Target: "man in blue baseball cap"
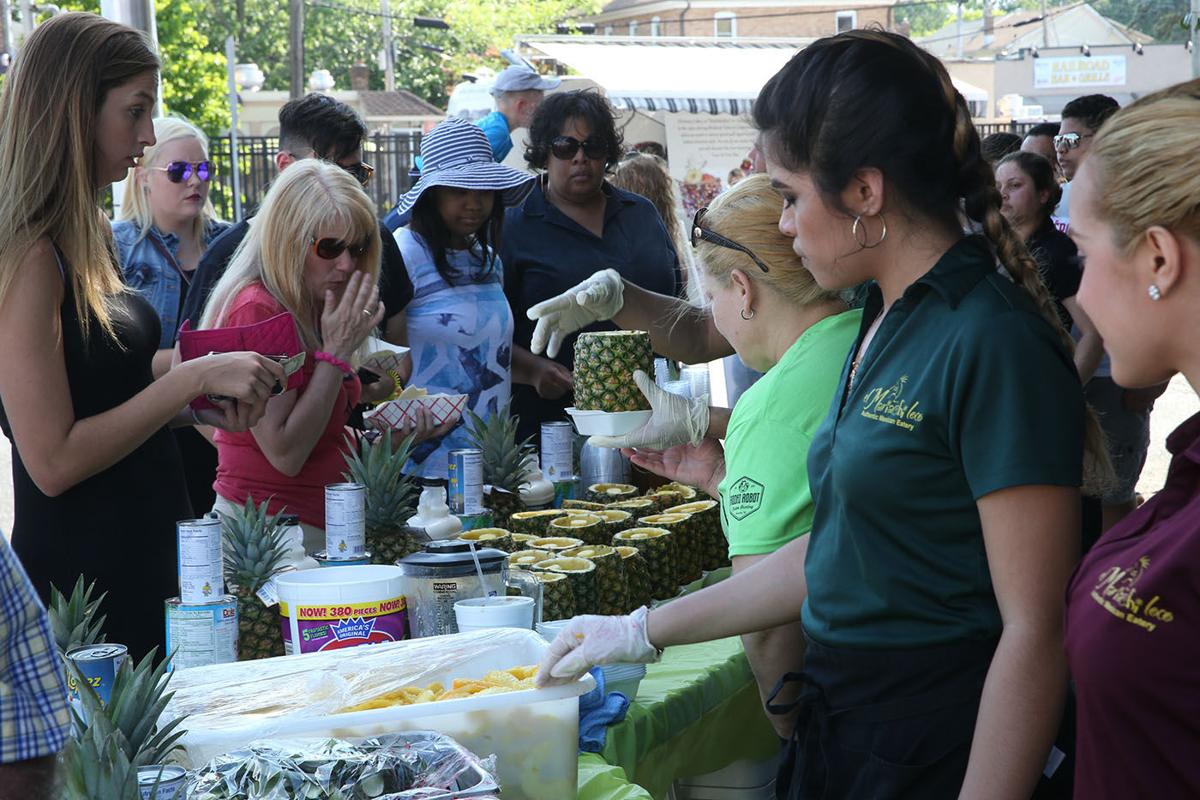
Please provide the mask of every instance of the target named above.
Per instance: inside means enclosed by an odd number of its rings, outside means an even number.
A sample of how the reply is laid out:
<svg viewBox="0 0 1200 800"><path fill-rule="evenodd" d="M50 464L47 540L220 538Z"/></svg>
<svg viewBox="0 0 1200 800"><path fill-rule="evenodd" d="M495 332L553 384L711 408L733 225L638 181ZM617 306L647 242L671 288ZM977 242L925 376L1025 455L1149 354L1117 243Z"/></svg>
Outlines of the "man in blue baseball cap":
<svg viewBox="0 0 1200 800"><path fill-rule="evenodd" d="M527 65L511 65L500 73L490 91L495 98L497 109L482 119L477 123L486 134L496 162L502 162L512 148L511 131L518 128L527 128L546 91L558 88L562 79L544 77Z"/></svg>

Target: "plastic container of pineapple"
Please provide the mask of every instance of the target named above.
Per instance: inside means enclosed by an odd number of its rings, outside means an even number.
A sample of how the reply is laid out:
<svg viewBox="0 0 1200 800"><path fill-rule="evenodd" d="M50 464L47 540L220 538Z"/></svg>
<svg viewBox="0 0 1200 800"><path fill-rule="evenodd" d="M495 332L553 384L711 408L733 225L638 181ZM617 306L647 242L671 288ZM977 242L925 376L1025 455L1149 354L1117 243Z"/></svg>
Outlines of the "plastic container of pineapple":
<svg viewBox="0 0 1200 800"><path fill-rule="evenodd" d="M596 685L590 675L567 685L411 705L400 705L346 713L345 709L406 687L424 687L437 682L449 687L455 678L479 679L488 672L537 663L549 645L532 630L496 629L311 654L193 668L176 673L170 686L174 694L159 724L186 714L184 744L187 762L195 766L261 738L325 737L356 739L409 730L431 730L450 736L476 755L497 755L498 775L505 800L563 800L577 795L578 698Z"/></svg>

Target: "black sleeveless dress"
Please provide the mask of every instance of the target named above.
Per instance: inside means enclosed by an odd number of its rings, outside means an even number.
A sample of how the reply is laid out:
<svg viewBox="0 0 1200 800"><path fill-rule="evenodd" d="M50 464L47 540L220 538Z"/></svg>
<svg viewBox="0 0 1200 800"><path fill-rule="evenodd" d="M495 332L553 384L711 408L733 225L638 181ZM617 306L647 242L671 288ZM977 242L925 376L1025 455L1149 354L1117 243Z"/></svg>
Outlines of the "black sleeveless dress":
<svg viewBox="0 0 1200 800"><path fill-rule="evenodd" d="M51 583L68 595L80 575L109 595L100 610L108 616L104 626L109 642L127 645L130 655L139 658L156 644L163 655L165 642L164 600L178 594L175 521L192 517L179 451L169 430L163 427L118 463L53 498L42 493L31 479L14 443L12 450L15 510L12 544L43 601L47 602ZM152 383L151 360L159 342L160 324L153 307L133 292L115 299L113 317L119 345L94 322L85 347L69 280L60 312L66 368L76 420L92 416L120 405ZM7 417L0 404L0 429L13 440Z"/></svg>

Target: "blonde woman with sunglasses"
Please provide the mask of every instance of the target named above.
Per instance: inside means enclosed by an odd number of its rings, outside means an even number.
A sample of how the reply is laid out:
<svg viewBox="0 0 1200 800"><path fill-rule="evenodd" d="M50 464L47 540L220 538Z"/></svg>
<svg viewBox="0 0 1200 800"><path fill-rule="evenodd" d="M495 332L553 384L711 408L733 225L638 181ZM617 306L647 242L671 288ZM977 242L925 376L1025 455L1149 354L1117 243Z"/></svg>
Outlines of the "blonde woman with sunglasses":
<svg viewBox="0 0 1200 800"><path fill-rule="evenodd" d="M113 223L113 238L126 284L154 306L161 323L160 339L153 363L154 374L159 377L170 368L182 305L201 256L213 239L230 226L218 219L208 194L214 173L209 157L207 136L194 125L181 117L162 117L154 120L155 144L147 148L139 162L127 177L118 221ZM216 450L196 428L186 427L174 431L182 458L193 509L210 509L215 498L212 486L216 469Z"/></svg>
<svg viewBox="0 0 1200 800"><path fill-rule="evenodd" d="M218 457L216 510L228 512L251 496L258 502L269 500L271 512L285 509L300 517L307 551L322 549L324 532L324 486L341 481L350 415L366 391L355 371L366 340L384 314L378 288L381 243L379 226L370 200L358 182L338 165L314 159L295 162L277 177L224 275L216 285L202 316L201 328L253 325L285 311L292 315L307 355L302 371L302 386L269 399L264 419L248 433L215 435ZM429 427L424 419L418 433Z"/></svg>

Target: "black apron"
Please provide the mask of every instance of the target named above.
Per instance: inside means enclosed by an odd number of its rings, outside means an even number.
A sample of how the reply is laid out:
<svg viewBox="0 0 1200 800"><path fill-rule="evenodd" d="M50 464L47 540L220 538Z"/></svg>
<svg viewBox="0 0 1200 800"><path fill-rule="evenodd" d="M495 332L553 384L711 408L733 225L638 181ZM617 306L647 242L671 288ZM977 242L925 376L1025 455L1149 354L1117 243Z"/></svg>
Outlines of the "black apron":
<svg viewBox="0 0 1200 800"><path fill-rule="evenodd" d="M794 734L787 744L777 780L776 797L781 800L950 800L957 799L967 766L982 690L997 642L993 639L902 650L861 650L825 647L808 637L804 672L786 674L776 687L766 708L776 714L799 713ZM774 705L774 697L788 683L800 683L801 692L794 703Z"/></svg>

